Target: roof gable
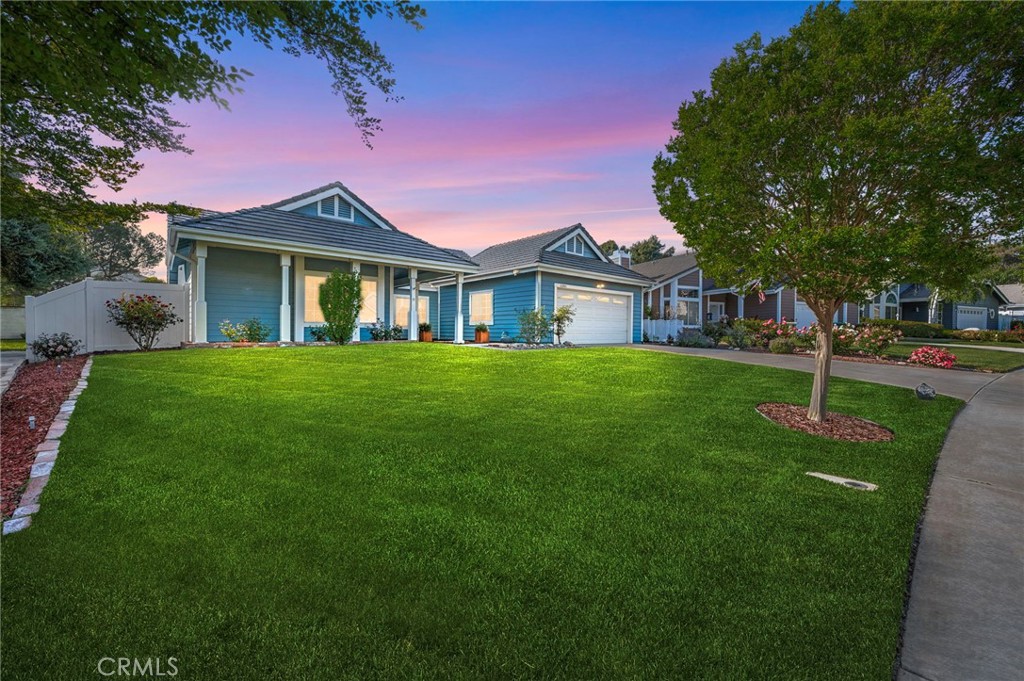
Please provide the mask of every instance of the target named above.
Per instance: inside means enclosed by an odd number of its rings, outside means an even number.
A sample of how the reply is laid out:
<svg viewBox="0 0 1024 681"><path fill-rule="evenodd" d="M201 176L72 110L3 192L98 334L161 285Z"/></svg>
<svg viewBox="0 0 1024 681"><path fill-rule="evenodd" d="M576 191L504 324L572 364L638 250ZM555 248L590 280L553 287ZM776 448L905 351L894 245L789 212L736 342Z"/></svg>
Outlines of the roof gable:
<svg viewBox="0 0 1024 681"><path fill-rule="evenodd" d="M655 281L659 281L675 277L695 268L698 267L695 252L691 252L631 265L631 269Z"/></svg>
<svg viewBox="0 0 1024 681"><path fill-rule="evenodd" d="M399 231L395 226L343 184L337 181L328 184L265 206L267 208L273 208L286 211L300 211L305 214L336 219L357 224L368 222L383 229ZM334 207L330 210L325 210L320 207L328 205ZM353 209L347 212L343 204L347 204ZM359 220L362 216L366 220Z"/></svg>

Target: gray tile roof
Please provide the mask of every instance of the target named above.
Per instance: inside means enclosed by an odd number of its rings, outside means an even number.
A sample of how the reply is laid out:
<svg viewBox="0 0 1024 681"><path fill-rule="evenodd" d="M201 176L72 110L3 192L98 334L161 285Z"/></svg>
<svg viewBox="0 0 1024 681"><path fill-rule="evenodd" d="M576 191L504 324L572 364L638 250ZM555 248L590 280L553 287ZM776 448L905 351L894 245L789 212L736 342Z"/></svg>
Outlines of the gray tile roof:
<svg viewBox="0 0 1024 681"><path fill-rule="evenodd" d="M210 217L223 214L222 212L199 208L195 209L199 211L199 215L179 214L167 214L167 221L168 225L177 225L182 223L200 218Z"/></svg>
<svg viewBox="0 0 1024 681"><path fill-rule="evenodd" d="M1024 304L1024 285L1020 284L1005 284L997 286L997 287L1010 304Z"/></svg>
<svg viewBox="0 0 1024 681"><path fill-rule="evenodd" d="M655 281L659 281L673 277L697 266L696 254L691 252L632 265L631 269Z"/></svg>
<svg viewBox="0 0 1024 681"><path fill-rule="evenodd" d="M650 283L646 277L616 264L593 258L589 258L571 254L545 250L568 233L578 229L587 232L580 223L570 226L541 233L488 247L474 256L473 260L481 265L481 273L496 271L504 271L541 264L578 270L585 273L634 279L639 284Z"/></svg>
<svg viewBox="0 0 1024 681"><path fill-rule="evenodd" d="M174 225L179 229L218 232L252 238L292 242L324 247L375 253L456 265L475 265L474 261L397 230L391 231L375 227L367 227L331 218L308 216L269 207L260 207L196 218Z"/></svg>

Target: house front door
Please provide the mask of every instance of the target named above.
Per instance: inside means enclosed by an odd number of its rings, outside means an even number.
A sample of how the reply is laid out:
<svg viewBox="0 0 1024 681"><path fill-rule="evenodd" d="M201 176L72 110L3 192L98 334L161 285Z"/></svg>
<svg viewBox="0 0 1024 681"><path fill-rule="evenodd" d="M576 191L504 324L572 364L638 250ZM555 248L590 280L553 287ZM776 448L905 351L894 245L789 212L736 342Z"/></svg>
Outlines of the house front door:
<svg viewBox="0 0 1024 681"><path fill-rule="evenodd" d="M709 321L714 322L718 322L724 315L725 304L722 302L709 302L708 307Z"/></svg>

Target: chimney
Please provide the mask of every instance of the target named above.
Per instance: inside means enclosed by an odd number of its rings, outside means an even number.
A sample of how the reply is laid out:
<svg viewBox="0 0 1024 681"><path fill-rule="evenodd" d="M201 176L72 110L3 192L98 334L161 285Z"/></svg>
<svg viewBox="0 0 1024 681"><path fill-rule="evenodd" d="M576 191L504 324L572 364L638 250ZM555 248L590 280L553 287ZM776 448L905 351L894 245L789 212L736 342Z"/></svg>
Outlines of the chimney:
<svg viewBox="0 0 1024 681"><path fill-rule="evenodd" d="M621 248L614 251L609 257L612 262L626 268L631 268L631 258L629 252Z"/></svg>

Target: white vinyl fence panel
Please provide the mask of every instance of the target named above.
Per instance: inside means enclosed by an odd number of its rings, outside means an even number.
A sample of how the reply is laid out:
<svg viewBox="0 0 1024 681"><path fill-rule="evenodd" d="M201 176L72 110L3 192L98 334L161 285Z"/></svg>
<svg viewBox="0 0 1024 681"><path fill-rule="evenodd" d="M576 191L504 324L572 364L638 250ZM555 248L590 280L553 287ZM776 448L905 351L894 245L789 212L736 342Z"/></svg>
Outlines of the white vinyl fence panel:
<svg viewBox="0 0 1024 681"><path fill-rule="evenodd" d="M110 322L105 303L124 294L154 295L173 306L175 313L184 320L163 331L153 346L159 348L178 347L189 338L189 294L185 285L115 281L102 281L88 279L39 296L27 296L25 303L26 325L26 341L30 343L41 335L67 332L75 338L84 342L83 352L93 352L115 350L134 350L138 347L126 332ZM29 346L27 356L30 361L36 360Z"/></svg>

